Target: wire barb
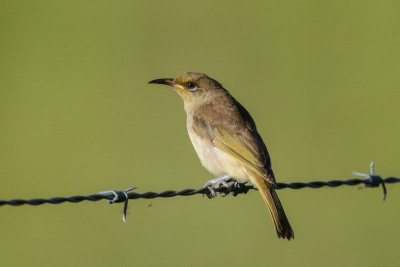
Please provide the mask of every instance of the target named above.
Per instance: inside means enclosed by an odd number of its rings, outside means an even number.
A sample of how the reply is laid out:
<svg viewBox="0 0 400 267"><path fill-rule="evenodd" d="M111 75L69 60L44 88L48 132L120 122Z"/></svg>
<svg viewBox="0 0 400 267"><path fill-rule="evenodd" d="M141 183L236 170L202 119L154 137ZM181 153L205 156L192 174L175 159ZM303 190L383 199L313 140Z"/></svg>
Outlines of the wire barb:
<svg viewBox="0 0 400 267"><path fill-rule="evenodd" d="M127 193L137 188L135 187L129 187L129 188L122 190L108 190L99 192L99 194L106 196L114 196L114 198L112 199L108 199L108 203L110 204L124 202L123 215L122 214L123 222L126 222L126 217L127 213L128 203L129 198Z"/></svg>
<svg viewBox="0 0 400 267"><path fill-rule="evenodd" d="M382 186L383 192L382 201L384 201L386 200L387 190L385 185L385 181L378 175L375 174L375 169L374 162L371 162L370 165L370 174L363 173L359 172L353 172L353 174L357 176L362 177L366 180L365 187L379 187L381 184Z"/></svg>

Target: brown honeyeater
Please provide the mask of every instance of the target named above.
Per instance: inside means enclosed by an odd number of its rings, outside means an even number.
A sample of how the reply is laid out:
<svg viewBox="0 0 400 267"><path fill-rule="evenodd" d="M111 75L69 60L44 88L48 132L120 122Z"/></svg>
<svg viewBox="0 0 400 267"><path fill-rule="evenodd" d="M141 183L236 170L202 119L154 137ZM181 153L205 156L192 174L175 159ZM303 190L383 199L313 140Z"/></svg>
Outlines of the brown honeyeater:
<svg viewBox="0 0 400 267"><path fill-rule="evenodd" d="M272 170L270 157L266 147L257 129L254 121L248 112L220 83L204 74L191 72L187 72L178 75L173 78L157 79L148 83L162 84L170 86L180 95L184 102L184 106L187 116L187 129L193 145L203 166L215 176L230 176L240 181L250 181L257 187L269 209L275 225L278 238L294 239L294 234L275 189L276 181Z"/></svg>

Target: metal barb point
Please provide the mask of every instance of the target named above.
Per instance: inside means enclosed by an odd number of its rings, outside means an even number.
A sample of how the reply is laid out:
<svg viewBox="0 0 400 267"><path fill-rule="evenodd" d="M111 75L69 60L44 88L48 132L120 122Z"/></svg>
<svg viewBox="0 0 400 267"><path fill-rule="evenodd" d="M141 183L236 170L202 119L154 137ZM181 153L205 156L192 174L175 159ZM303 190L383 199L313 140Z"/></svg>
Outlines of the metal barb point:
<svg viewBox="0 0 400 267"><path fill-rule="evenodd" d="M231 195L236 197L238 194L239 193L247 194L250 189L251 188L246 187L247 182L239 183L241 182L236 181L230 186L229 190L231 191Z"/></svg>
<svg viewBox="0 0 400 267"><path fill-rule="evenodd" d="M113 195L114 197L113 199L109 200L108 201L109 204L124 202L123 212L122 216L123 222L126 222L126 217L127 213L128 203L129 198L127 193L137 188L135 187L129 187L129 188L122 190L108 190L99 192L99 194L105 195L106 196Z"/></svg>
<svg viewBox="0 0 400 267"><path fill-rule="evenodd" d="M375 169L374 162L371 162L370 165L370 172L369 174L358 172L353 172L354 175L361 177L362 177L369 182L367 183L365 183L365 187L378 187L381 185L382 185L383 193L382 200L384 201L386 200L387 190L384 181L380 176L375 174Z"/></svg>

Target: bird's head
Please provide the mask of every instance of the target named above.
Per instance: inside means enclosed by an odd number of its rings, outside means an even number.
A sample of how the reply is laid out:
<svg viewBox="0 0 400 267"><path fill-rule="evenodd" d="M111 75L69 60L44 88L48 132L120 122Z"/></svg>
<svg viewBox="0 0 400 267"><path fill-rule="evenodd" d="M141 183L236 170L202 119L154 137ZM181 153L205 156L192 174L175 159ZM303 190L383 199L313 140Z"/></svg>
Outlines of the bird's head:
<svg viewBox="0 0 400 267"><path fill-rule="evenodd" d="M171 86L179 94L184 101L185 105L202 101L207 98L211 97L218 92L225 90L220 83L204 74L200 73L190 72L186 72L176 76L173 78L166 78L153 80L148 83L161 84Z"/></svg>

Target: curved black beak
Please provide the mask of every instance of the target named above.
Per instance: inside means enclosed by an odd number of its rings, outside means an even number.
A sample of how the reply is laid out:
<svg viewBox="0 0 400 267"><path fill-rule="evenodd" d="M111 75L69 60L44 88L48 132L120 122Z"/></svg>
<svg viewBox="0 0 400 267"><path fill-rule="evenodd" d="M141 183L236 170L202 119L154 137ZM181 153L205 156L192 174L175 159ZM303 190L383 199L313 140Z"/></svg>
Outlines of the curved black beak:
<svg viewBox="0 0 400 267"><path fill-rule="evenodd" d="M162 84L170 86L173 86L174 82L173 83L173 79L169 78L164 78L162 79L156 79L148 82L148 84Z"/></svg>

